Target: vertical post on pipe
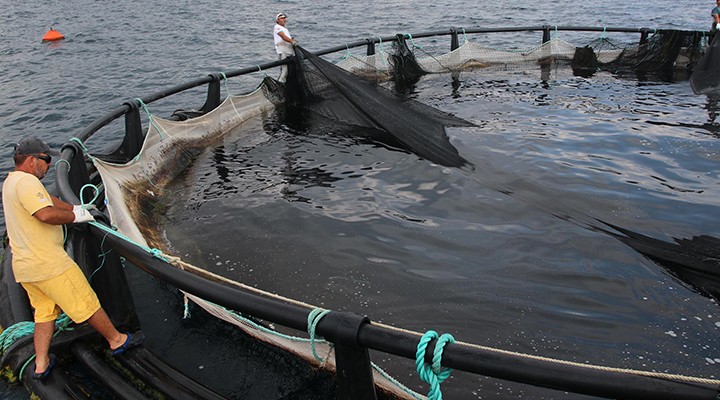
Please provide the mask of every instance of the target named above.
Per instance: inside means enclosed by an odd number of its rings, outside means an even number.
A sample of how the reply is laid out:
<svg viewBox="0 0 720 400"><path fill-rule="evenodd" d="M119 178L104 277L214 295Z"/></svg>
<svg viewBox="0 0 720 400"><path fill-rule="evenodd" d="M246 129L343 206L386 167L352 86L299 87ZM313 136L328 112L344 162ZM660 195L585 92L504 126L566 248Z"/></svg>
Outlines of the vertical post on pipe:
<svg viewBox="0 0 720 400"><path fill-rule="evenodd" d="M452 51L456 50L459 46L457 30L455 28L451 28L450 30L451 36L451 51Z"/></svg>
<svg viewBox="0 0 720 400"><path fill-rule="evenodd" d="M374 39L372 38L368 38L366 39L367 45L367 50L366 55L369 56L373 55L375 54L375 50Z"/></svg>
<svg viewBox="0 0 720 400"><path fill-rule="evenodd" d="M360 346L358 342L358 336L361 326L370 322L369 318L355 313L347 312L330 312L318 323L318 331L328 340L334 342L336 367L337 393L337 400L373 400L377 399L368 348Z"/></svg>
<svg viewBox="0 0 720 400"><path fill-rule="evenodd" d="M75 153L74 157L68 162L69 167L68 176L68 182L73 193L80 193L81 188L90 181L89 174L85 160L84 154L81 145L76 142L68 142L63 146L63 150L69 147L73 149Z"/></svg>
<svg viewBox="0 0 720 400"><path fill-rule="evenodd" d="M552 28L548 25L543 25L542 27L543 33L542 44L546 43L550 41L550 28Z"/></svg>
<svg viewBox="0 0 720 400"><path fill-rule="evenodd" d="M208 84L208 91L206 101L200 110L204 113L211 111L221 104L221 100L220 96L221 88L221 79L223 79L222 75L218 73L214 73L209 75L213 80Z"/></svg>
<svg viewBox="0 0 720 400"><path fill-rule="evenodd" d="M649 29L645 28L642 28L641 31L641 35L639 43L639 45L643 45L647 43L648 39L648 37Z"/></svg>
<svg viewBox="0 0 720 400"><path fill-rule="evenodd" d="M125 136L121 145L118 151L119 155L128 160L132 159L140 153L144 139L144 135L142 131L142 125L140 117L138 102L134 100L123 103L131 109L125 114Z"/></svg>

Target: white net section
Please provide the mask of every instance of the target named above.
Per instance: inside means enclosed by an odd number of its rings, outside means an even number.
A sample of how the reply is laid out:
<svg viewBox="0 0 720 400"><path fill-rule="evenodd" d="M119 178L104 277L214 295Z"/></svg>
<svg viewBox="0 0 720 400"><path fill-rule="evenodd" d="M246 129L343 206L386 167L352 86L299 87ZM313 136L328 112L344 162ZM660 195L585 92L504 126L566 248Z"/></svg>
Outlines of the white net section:
<svg viewBox="0 0 720 400"><path fill-rule="evenodd" d="M153 196L153 187L161 187L172 179L185 168L196 150L204 148L250 118L264 112L271 110L274 106L264 95L260 88L251 93L243 96L228 96L220 106L203 116L183 121L173 121L152 117L148 131L139 155L126 164L116 164L105 162L96 158L93 161L101 176L105 190L107 205L113 225L123 234L142 246L150 245L138 226L144 226L142 216L138 212L139 208L137 190L144 190L148 195Z"/></svg>
<svg viewBox="0 0 720 400"><path fill-rule="evenodd" d="M520 64L535 64L543 62L561 60L572 61L578 47L562 39L553 39L537 47L521 50L497 49L483 46L467 40L458 48L448 53L434 56L422 51L417 52L418 63L426 72L435 73L458 71L476 68L482 68L497 65ZM348 56L337 65L357 75L367 75L388 74L391 68L388 53L382 50L378 53L370 56ZM603 45L595 49L599 62L608 63L614 61L622 53L623 49L603 41Z"/></svg>

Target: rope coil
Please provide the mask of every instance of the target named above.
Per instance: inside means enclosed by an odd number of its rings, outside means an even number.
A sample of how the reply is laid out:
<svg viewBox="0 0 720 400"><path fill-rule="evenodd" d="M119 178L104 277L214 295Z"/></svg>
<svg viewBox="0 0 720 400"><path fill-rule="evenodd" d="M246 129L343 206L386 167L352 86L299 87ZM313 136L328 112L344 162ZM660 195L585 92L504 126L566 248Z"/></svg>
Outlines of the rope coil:
<svg viewBox="0 0 720 400"><path fill-rule="evenodd" d="M308 314L308 333L310 337L310 341L311 349L313 355L317 361L322 362L326 361L322 357L317 354L315 346L316 331L317 325L322 318L330 312L330 310L319 308L315 308Z"/></svg>

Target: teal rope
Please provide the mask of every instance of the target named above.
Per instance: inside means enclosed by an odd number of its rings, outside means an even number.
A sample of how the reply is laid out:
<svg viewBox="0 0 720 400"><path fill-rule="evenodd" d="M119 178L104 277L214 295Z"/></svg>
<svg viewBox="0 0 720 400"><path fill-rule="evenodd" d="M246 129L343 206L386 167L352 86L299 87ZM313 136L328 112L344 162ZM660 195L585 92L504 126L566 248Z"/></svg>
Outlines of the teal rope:
<svg viewBox="0 0 720 400"><path fill-rule="evenodd" d="M77 137L73 137L69 139L70 142L74 142L78 143L82 150L83 150L84 154L89 155L88 149L87 148L83 142L78 138Z"/></svg>
<svg viewBox="0 0 720 400"><path fill-rule="evenodd" d="M68 166L68 173L71 169L71 165L69 161L64 159L60 159L55 163L55 167L57 170L58 165L63 162L67 164Z"/></svg>
<svg viewBox="0 0 720 400"><path fill-rule="evenodd" d="M18 340L34 333L34 327L35 323L31 321L21 321L5 329L0 335L0 354L4 354L10 346ZM70 319L66 314L62 314L55 322L55 329L57 329L53 336L57 336L61 332L71 330L73 329L68 327L72 321ZM24 375L24 370L35 357L34 353L23 365L20 370L20 380Z"/></svg>
<svg viewBox="0 0 720 400"><path fill-rule="evenodd" d="M137 246L149 253L155 257L169 263L169 260L164 254L161 250L154 248L150 248L134 241L125 235L103 224L99 223L95 221L88 222L88 223L106 232L106 238L108 234L112 234L119 238L120 238ZM81 196L83 191L88 185L98 190L97 188L90 184L85 184L81 189ZM82 206L86 205L81 198L81 204Z"/></svg>
<svg viewBox="0 0 720 400"><path fill-rule="evenodd" d="M170 261L161 250L143 245L134 241L125 235L101 223L94 221L87 222L101 230L107 233L111 234L121 239L133 244L149 253L154 257L162 260L166 262Z"/></svg>
<svg viewBox="0 0 720 400"><path fill-rule="evenodd" d="M93 271L90 276L91 280L94 276L104 265L107 255L111 253L113 249L111 249L107 251L103 251L104 245L106 239L109 234L107 232L103 237L103 238L100 245L101 254L100 252L99 256L101 259L100 266L99 264L98 268Z"/></svg>
<svg viewBox="0 0 720 400"><path fill-rule="evenodd" d="M149 122L151 126L155 127L155 128L158 132L160 136L161 140L165 140L163 133L168 136L171 137L168 133L162 130L155 122L153 116L150 112L149 109L145 103L139 98L134 99L138 102L146 113Z"/></svg>
<svg viewBox="0 0 720 400"><path fill-rule="evenodd" d="M350 58L351 55L348 44L346 44L346 51L341 60L339 61L341 62L346 60Z"/></svg>
<svg viewBox="0 0 720 400"><path fill-rule="evenodd" d="M32 334L34 331L34 323L31 321L21 321L6 328L0 335L0 353L4 354L7 349L15 342L21 338L28 335Z"/></svg>
<svg viewBox="0 0 720 400"><path fill-rule="evenodd" d="M22 366L19 372L20 381L21 380L24 375L24 371L29 364L36 358L36 354L33 354L32 356L28 358L28 359Z"/></svg>
<svg viewBox="0 0 720 400"><path fill-rule="evenodd" d="M325 360L317 354L315 347L316 329L317 325L322 318L331 311L319 308L315 308L309 313L307 321L308 323L308 332L310 336L311 351L316 360L320 362L324 362Z"/></svg>
<svg viewBox="0 0 720 400"><path fill-rule="evenodd" d="M86 184L80 188L80 197L81 205L93 204L97 199L99 195L99 190L95 185L91 184ZM90 188L94 189L94 194L93 198L89 202L85 202L83 198L84 191L86 188Z"/></svg>
<svg viewBox="0 0 720 400"><path fill-rule="evenodd" d="M280 333L257 323L245 317L238 313L211 302L207 302L221 309L234 319L265 333L292 341L306 343L328 343L333 344L325 340L319 340L315 336L312 340ZM417 400L422 400L422 396L405 386L390 375L377 365L371 362L371 366L380 374L403 391L412 397ZM312 309L307 321L315 321L315 323L309 322L308 332L312 331L314 336L315 327L321 318L330 311L317 308L313 310Z"/></svg>
<svg viewBox="0 0 720 400"><path fill-rule="evenodd" d="M418 47L416 48L422 49L423 47L419 45L416 45L413 39L411 34L408 33L407 35L411 42L413 46L414 47Z"/></svg>
<svg viewBox="0 0 720 400"><path fill-rule="evenodd" d="M18 340L26 336L34 334L34 327L35 323L31 321L21 321L10 326L0 333L0 354L4 354L9 347ZM67 330L66 328L71 322L67 315L63 314L55 321L55 328L61 331Z"/></svg>
<svg viewBox="0 0 720 400"><path fill-rule="evenodd" d="M385 57L383 55L384 51L382 39L381 37L378 37L379 41L379 46L378 44L379 50L379 55L381 56L380 58L384 66L388 65L387 64Z"/></svg>
<svg viewBox="0 0 720 400"><path fill-rule="evenodd" d="M372 368L386 379L395 385L403 391L412 397L417 400L423 400L423 397L419 394L408 388L381 368L377 365L371 361Z"/></svg>
<svg viewBox="0 0 720 400"><path fill-rule="evenodd" d="M440 388L440 384L450 376L453 369L441 367L441 362L443 349L446 344L456 342L451 334L444 334L440 336L434 330L429 330L423 335L418 344L416 355L416 368L421 379L430 385L428 400L442 400L442 394ZM424 362L427 345L432 339L437 339L431 366Z"/></svg>

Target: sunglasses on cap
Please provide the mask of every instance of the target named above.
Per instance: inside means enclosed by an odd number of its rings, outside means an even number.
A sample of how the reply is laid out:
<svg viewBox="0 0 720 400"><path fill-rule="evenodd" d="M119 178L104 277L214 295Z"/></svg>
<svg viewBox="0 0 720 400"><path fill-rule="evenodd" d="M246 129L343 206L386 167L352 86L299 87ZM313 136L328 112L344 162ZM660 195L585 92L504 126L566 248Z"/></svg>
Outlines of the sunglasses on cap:
<svg viewBox="0 0 720 400"><path fill-rule="evenodd" d="M33 155L31 156L37 159L42 160L48 164L50 164L52 160L52 157L48 155L43 155L39 154L41 155Z"/></svg>

